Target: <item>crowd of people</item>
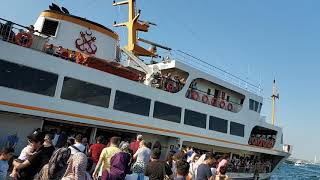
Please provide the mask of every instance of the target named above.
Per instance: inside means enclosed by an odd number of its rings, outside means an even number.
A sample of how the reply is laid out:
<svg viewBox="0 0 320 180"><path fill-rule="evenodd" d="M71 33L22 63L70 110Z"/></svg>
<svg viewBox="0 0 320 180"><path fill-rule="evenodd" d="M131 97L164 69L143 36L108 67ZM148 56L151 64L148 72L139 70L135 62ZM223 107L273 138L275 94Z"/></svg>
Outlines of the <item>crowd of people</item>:
<svg viewBox="0 0 320 180"><path fill-rule="evenodd" d="M261 173L268 173L272 171L272 162L271 164L270 160L260 160L250 156L244 156L240 157L234 156L233 157L230 161L229 165L228 166L228 170L232 172L247 173L252 173L256 172Z"/></svg>
<svg viewBox="0 0 320 180"><path fill-rule="evenodd" d="M275 142L275 135L252 134L250 138L249 139L249 144L252 145L262 147L268 148L272 148L274 146Z"/></svg>
<svg viewBox="0 0 320 180"><path fill-rule="evenodd" d="M194 179L200 180L223 179L228 179L226 173L228 166L228 155L220 156L211 152L202 152L193 148L176 146L168 154L165 160L160 160L162 147L160 142L156 141L153 145L149 142L145 141L142 135L138 135L135 140L130 143L125 141L121 141L121 137L111 137L106 144L104 136L98 136L95 143L89 146L88 139L81 134L78 134L71 138L62 134L52 134L43 132L39 129L35 129L27 138L28 144L13 161L9 167L8 162L12 158L14 150L12 147L8 147L0 152L0 179L6 177L10 177L17 180L26 179L34 179L38 180L43 179L82 180L100 179L103 180L120 180L129 179L140 180L147 179L152 180L173 179L177 180Z"/></svg>

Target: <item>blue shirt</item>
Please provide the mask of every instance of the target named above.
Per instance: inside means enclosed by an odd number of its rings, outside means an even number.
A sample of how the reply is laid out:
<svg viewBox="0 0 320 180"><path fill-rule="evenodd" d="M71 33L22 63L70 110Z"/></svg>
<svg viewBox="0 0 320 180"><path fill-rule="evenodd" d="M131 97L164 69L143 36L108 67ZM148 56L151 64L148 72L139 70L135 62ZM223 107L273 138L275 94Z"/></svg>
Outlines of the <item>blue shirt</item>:
<svg viewBox="0 0 320 180"><path fill-rule="evenodd" d="M186 180L186 178L184 177L178 177L174 178L174 180Z"/></svg>
<svg viewBox="0 0 320 180"><path fill-rule="evenodd" d="M0 161L0 179L3 180L7 178L7 172L9 167L8 162L9 161L1 160Z"/></svg>

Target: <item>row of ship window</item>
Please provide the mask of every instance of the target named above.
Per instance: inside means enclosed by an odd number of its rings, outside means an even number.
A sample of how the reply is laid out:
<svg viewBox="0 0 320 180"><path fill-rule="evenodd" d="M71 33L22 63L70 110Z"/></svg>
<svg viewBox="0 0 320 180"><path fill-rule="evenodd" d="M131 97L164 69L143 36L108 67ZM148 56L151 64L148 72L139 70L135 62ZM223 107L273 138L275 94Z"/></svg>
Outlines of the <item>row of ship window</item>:
<svg viewBox="0 0 320 180"><path fill-rule="evenodd" d="M0 85L6 87L25 91L34 93L53 97L54 96L58 79L58 75L56 74L12 63L6 61L0 60ZM102 107L108 108L110 99L111 89L109 88L97 85L83 81L68 77L64 77L63 85L60 98L68 100L79 102ZM116 90L113 109L120 111L146 116L149 116L150 110L151 100L143 97ZM177 123L181 123L181 118L182 108L157 101L155 101L154 106L153 118L156 118ZM206 123L207 115L202 113L186 109L185 108L184 124L206 129ZM219 132L226 133L228 132L228 120L223 119L211 116L209 118L209 129ZM245 125L230 121L230 134L238 136L244 137L244 126Z"/></svg>

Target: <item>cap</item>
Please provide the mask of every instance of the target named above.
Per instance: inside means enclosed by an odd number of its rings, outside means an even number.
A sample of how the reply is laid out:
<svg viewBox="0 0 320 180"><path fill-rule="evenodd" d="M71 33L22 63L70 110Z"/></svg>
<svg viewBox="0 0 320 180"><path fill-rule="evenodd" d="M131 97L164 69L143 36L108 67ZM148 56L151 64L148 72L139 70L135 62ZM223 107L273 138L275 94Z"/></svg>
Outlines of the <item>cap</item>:
<svg viewBox="0 0 320 180"><path fill-rule="evenodd" d="M28 136L27 137L30 141L37 142L35 143L39 142L43 143L44 141L45 135L44 133L39 131L35 131L35 132Z"/></svg>

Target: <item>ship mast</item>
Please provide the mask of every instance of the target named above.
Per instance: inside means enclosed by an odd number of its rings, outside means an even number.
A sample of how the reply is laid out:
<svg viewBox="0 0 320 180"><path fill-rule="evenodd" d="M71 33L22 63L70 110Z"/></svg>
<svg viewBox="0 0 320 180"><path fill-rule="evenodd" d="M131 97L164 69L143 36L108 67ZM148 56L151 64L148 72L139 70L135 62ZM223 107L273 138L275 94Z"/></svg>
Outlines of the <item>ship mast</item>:
<svg viewBox="0 0 320 180"><path fill-rule="evenodd" d="M272 97L272 125L274 128L275 116L275 103L276 99L279 99L279 93L278 95L276 87L276 83L275 78L273 82L272 94L271 99Z"/></svg>
<svg viewBox="0 0 320 180"><path fill-rule="evenodd" d="M139 20L140 13L140 9L136 15L136 13L135 0L124 0L126 1L117 2L113 1L113 6L124 5L128 4L128 11L129 9L128 16L128 22L122 23L114 24L114 27L126 26L128 30L128 43L125 49L133 53L134 55L139 56L155 57L156 55L155 49L150 51L138 45L138 42L139 38L137 38L138 31L147 32L151 24L152 25L156 25L153 23L147 22Z"/></svg>

